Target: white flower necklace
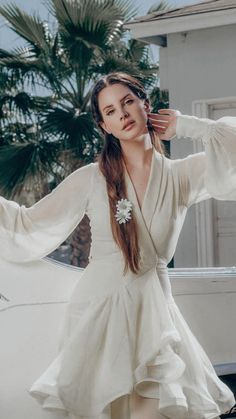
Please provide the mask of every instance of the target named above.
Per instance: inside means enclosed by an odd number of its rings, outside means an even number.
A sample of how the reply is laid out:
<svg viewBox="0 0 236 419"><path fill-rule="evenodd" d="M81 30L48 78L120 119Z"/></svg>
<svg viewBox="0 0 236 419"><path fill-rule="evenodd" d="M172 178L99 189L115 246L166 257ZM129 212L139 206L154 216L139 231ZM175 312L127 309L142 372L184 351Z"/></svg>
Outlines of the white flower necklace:
<svg viewBox="0 0 236 419"><path fill-rule="evenodd" d="M132 203L127 199L121 198L123 199L118 200L116 205L117 209L115 216L116 220L120 223L119 224L125 223L131 219Z"/></svg>

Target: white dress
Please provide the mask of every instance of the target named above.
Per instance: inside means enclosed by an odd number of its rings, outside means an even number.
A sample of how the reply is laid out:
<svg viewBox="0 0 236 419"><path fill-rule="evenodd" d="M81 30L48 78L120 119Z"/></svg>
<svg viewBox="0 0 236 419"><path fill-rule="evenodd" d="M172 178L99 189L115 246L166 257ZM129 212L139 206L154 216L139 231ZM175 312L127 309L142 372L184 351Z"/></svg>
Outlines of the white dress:
<svg viewBox="0 0 236 419"><path fill-rule="evenodd" d="M133 210L137 221L139 242L141 250L141 270L137 276L130 272L123 276L124 263L122 253L113 239L110 226L108 200L105 180L99 170L97 163L92 163L73 172L49 194L29 208L0 197L0 255L9 261L24 262L40 259L54 250L68 237L86 212L91 222L92 242L89 263L75 287L67 307L62 336L58 346L58 355L28 391L46 409L64 412L77 419L129 419L128 396L134 391L143 396L159 399L159 411L169 419L212 419L230 409L235 403L233 392L218 378L208 357L186 322L174 300L166 266L174 254L179 236L188 208L193 204L212 197L223 200L236 200L236 117L225 117L215 121L180 114L177 118L177 136L204 140L205 151L174 160L168 159L153 149L150 175L141 210L131 180L126 169L127 197L133 204Z"/></svg>

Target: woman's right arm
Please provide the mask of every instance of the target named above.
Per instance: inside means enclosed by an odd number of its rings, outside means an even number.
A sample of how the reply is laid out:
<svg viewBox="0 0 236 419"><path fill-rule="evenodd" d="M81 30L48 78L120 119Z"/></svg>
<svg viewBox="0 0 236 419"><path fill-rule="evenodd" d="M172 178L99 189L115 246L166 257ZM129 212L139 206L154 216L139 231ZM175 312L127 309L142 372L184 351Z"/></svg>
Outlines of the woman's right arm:
<svg viewBox="0 0 236 419"><path fill-rule="evenodd" d="M40 259L55 250L73 231L83 217L86 210L90 195L92 186L95 164L91 163L76 170L68 176L50 193L37 202L32 206L28 208L13 201L0 197L0 257L11 262L26 262Z"/></svg>

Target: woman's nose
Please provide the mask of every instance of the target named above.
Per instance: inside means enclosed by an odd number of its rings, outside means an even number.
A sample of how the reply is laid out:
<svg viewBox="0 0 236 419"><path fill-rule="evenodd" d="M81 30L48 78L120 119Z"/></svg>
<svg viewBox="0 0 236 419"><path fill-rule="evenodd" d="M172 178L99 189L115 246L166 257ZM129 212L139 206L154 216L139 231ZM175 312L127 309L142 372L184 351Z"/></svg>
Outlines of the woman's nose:
<svg viewBox="0 0 236 419"><path fill-rule="evenodd" d="M121 110L120 119L121 119L125 118L129 115L127 111L123 110Z"/></svg>

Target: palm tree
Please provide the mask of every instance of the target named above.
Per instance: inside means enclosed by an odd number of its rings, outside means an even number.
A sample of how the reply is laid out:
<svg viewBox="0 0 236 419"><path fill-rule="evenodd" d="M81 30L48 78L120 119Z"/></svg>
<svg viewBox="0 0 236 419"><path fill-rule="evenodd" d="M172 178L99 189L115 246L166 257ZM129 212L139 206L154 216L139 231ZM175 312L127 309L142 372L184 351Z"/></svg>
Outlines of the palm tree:
<svg viewBox="0 0 236 419"><path fill-rule="evenodd" d="M132 18L137 12L130 1L122 0L47 0L47 5L53 20L51 24L45 22L36 14L28 14L12 3L0 7L0 13L7 21L12 30L20 36L25 45L12 51L0 50L0 189L8 197L24 201L33 188L36 200L46 193L72 171L84 164L91 162L99 152L102 144L100 134L92 120L89 103L93 82L99 76L112 71L120 70L130 72L143 81L147 88L156 87L158 66L151 63L148 47L137 41L128 38L123 28L123 22ZM72 236L72 248L80 246L80 241L84 244L84 234L78 240L79 226ZM73 263L77 264L74 256Z"/></svg>

